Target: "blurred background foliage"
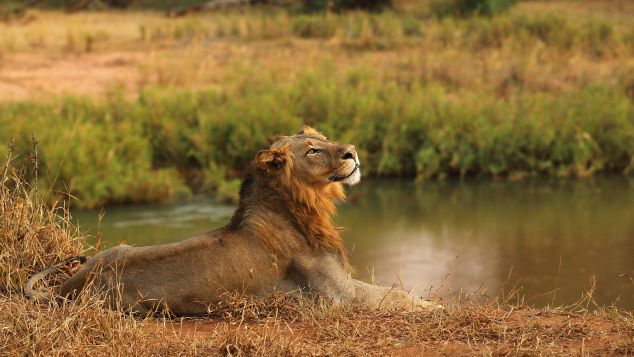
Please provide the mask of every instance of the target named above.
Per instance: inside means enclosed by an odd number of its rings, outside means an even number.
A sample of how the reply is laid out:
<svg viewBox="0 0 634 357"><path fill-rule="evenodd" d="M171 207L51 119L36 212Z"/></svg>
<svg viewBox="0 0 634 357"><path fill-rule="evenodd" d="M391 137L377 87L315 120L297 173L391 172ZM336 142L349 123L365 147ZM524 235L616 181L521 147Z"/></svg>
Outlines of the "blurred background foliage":
<svg viewBox="0 0 634 357"><path fill-rule="evenodd" d="M65 9L71 11L87 9L91 10L112 8L117 9L146 9L175 11L192 10L196 11L200 9L249 5L273 5L299 12L310 13L343 12L352 10L375 11L394 10L394 0L55 0L39 1L35 0L23 1L5 0L3 6L7 10L14 10L20 8L33 7ZM425 3L430 9L432 14L439 16L458 16L481 15L491 16L506 11L519 0L423 0L418 3Z"/></svg>
<svg viewBox="0 0 634 357"><path fill-rule="evenodd" d="M533 176L584 177L599 173L631 174L634 163L634 25L627 2L601 3L603 13L584 2L519 2L504 0L432 0L420 6L418 1L317 1L275 5L234 7L170 18L161 13L138 11L138 7L167 8L201 3L137 0L125 11L91 11L70 15L35 9L29 22L8 21L0 32L0 58L42 52L64 58L127 52L148 54L133 68L138 74L132 87L111 86L101 96L70 92L18 100L0 100L0 143L5 147L14 139L18 158L29 159L33 152L32 136L38 141L41 184L54 200L68 194L79 198L72 204L85 207L134 202L153 202L190 196L192 192L207 191L235 201L240 178L256 153L271 135L294 133L304 122L313 125L334 140L356 144L361 157L364 174L374 176L408 176L419 180L477 176L517 180ZM61 1L37 5L69 7L70 3ZM33 181L33 170L22 173Z"/></svg>
<svg viewBox="0 0 634 357"><path fill-rule="evenodd" d="M463 17L476 15L491 16L503 13L517 3L517 0L433 0L430 5L431 13L437 16L458 16Z"/></svg>
<svg viewBox="0 0 634 357"><path fill-rule="evenodd" d="M383 10L387 8L391 8L392 4L392 0L302 0L301 10L305 12L322 12L333 11L338 12L357 9L363 10L376 11Z"/></svg>

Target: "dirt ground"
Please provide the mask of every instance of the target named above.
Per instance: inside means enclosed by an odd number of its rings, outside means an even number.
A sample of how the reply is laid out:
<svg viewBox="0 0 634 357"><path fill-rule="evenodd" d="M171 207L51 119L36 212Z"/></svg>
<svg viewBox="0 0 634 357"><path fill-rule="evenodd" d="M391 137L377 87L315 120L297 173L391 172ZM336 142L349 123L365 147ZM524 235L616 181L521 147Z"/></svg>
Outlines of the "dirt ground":
<svg viewBox="0 0 634 357"><path fill-rule="evenodd" d="M443 327L438 317L408 317L401 314L363 313L358 316L343 316L331 319L296 322L267 319L257 322L253 320L226 322L221 319L189 319L158 324L156 328L172 330L171 339L187 339L200 342L216 339L221 335L230 337L217 347L233 353L249 353L249 341L254 345L259 345L261 336L271 335L270 347L280 343L284 348L279 351L303 355L380 355L403 356L441 355L452 356L495 355L632 355L634 345L634 329L598 314L576 314L527 309L519 309L489 319L477 314L461 316L460 321L454 321L456 316L447 315Z"/></svg>
<svg viewBox="0 0 634 357"><path fill-rule="evenodd" d="M137 92L139 83L138 63L149 54L130 52L113 52L115 53L87 54L79 56L58 56L38 54L17 54L4 57L0 64L0 100L22 100L66 93L95 96L101 94L112 86L123 86L129 92Z"/></svg>

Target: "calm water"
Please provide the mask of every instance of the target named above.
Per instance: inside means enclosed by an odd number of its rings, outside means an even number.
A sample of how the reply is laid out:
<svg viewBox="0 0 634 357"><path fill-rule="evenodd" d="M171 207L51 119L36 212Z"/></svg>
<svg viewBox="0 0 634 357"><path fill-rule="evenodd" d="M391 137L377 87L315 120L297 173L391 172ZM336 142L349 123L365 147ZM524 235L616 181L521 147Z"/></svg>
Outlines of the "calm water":
<svg viewBox="0 0 634 357"><path fill-rule="evenodd" d="M431 289L443 295L474 292L491 296L497 296L499 289L521 286L527 303L535 305L568 304L578 300L590 288L592 279L596 281L595 301L600 304L615 304L628 309L634 309L634 188L634 181L623 178L596 178L582 181L486 182L454 182L414 184L408 181L366 181L349 191L350 202L341 205L336 223L347 228L343 233L359 277L386 285L402 280L406 286L424 294ZM191 202L169 205L108 207L101 228L104 245L111 246L123 241L137 246L176 241L213 229L226 223L234 210L233 206L215 203L210 199L199 197ZM98 211L75 213L83 230L95 232Z"/></svg>

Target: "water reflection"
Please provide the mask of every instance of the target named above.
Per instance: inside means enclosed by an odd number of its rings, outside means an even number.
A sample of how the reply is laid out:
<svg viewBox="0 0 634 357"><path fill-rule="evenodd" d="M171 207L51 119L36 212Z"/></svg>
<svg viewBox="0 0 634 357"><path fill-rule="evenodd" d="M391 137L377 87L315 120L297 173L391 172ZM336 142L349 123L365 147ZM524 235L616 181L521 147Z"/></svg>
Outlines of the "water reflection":
<svg viewBox="0 0 634 357"><path fill-rule="evenodd" d="M537 181L516 183L484 181L480 182L433 182L417 185L408 181L392 180L366 181L350 190L351 201L342 205L336 223L347 228L342 234L352 253L351 259L360 277L387 285L402 280L407 287L415 287L418 292L438 289L442 292L477 291L494 296L501 286L521 285L529 303L539 305L570 303L578 299L590 286L589 280L594 276L597 282L596 301L601 304L616 302L619 306L634 309L634 283L625 276L634 276L634 181L623 178L596 178L582 181ZM207 199L199 198L192 202L179 205L108 208L102 227L102 234L108 246L123 240L138 246L178 240L225 224L233 211L233 207L214 203ZM76 216L84 228L95 227L96 212L81 212ZM557 289L556 296L547 293Z"/></svg>
<svg viewBox="0 0 634 357"><path fill-rule="evenodd" d="M620 300L619 305L630 308L634 307L634 284L620 274L634 275L634 191L631 179L603 178L590 181L524 182L520 183L476 182L462 183L456 182L415 184L395 181L365 183L353 197L358 194L359 200L343 209L340 221L343 225L355 228L343 233L347 240L356 244L354 258L358 267L374 266L374 275L380 282L389 283L395 280L395 271L407 283L421 287L446 285L450 291L472 291L482 287L494 295L501 286L522 285L529 303L541 305L552 302L553 294L541 295L559 288L554 303L570 303L581 297L581 293L589 288L589 280L594 275L597 280L596 300L603 304ZM359 271L369 277L368 269Z"/></svg>

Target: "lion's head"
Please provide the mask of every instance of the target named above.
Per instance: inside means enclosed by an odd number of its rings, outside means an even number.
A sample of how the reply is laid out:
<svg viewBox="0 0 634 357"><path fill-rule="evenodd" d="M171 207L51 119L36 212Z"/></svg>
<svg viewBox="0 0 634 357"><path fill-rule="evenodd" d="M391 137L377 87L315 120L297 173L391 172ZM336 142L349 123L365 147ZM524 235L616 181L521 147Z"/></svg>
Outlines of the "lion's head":
<svg viewBox="0 0 634 357"><path fill-rule="evenodd" d="M333 226L332 218L336 210L336 201L345 200L345 195L342 184L354 185L360 181L360 163L354 146L341 144L331 141L312 128L305 126L296 135L275 137L269 140L270 145L256 154L253 170L243 182L240 193L240 205L229 226L231 228L240 227L247 220L251 230L258 231L257 235L276 251L282 250L277 241L275 227L265 213L258 217L254 212L263 212L253 207L264 207L278 213L286 212L296 228L300 230L309 245L314 248L321 248L337 253L345 267L349 269L345 247L339 235L339 229Z"/></svg>
<svg viewBox="0 0 634 357"><path fill-rule="evenodd" d="M272 139L270 147L259 152L256 157L256 162L260 168L266 170L269 174L284 177L291 178L304 186L308 186L317 189L322 189L331 184L339 182L346 184L353 185L359 182L361 177L359 158L353 145L341 144L329 140L315 129L305 126L298 134L291 136L279 136Z"/></svg>

